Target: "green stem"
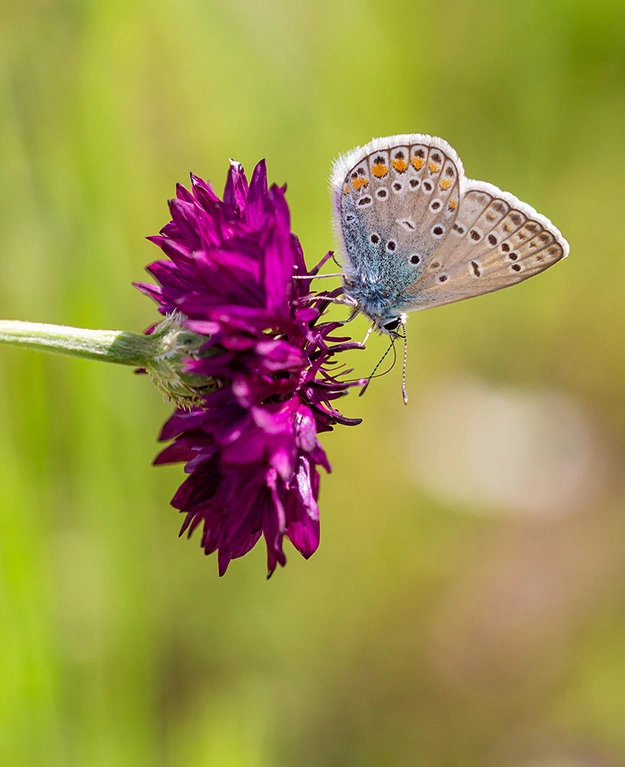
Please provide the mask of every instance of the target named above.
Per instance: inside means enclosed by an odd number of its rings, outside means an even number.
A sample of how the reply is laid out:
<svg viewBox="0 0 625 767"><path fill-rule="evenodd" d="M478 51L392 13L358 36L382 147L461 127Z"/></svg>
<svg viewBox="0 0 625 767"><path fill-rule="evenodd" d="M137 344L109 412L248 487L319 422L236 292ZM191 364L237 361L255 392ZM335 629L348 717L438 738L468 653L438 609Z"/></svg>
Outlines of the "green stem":
<svg viewBox="0 0 625 767"><path fill-rule="evenodd" d="M0 343L52 352L94 360L99 360L136 367L146 366L160 351L162 340L158 333L148 336L122 331L98 330L84 329L50 324L8 320L0 320Z"/></svg>
<svg viewBox="0 0 625 767"><path fill-rule="evenodd" d="M219 387L220 383L211 377L186 372L187 361L213 355L214 349L203 350L207 344L208 338L187 329L183 323L185 318L180 313L172 313L160 322L151 335L141 335L123 331L95 330L21 321L0 320L0 343L141 368L145 369L153 382L166 398L174 402L178 408L203 407L204 396Z"/></svg>

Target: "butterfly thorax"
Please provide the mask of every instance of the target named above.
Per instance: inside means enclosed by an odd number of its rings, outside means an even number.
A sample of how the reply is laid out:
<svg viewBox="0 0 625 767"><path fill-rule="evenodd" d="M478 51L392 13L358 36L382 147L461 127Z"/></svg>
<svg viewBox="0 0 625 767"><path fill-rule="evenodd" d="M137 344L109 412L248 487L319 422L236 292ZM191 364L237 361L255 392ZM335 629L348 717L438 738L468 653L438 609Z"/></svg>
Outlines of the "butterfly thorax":
<svg viewBox="0 0 625 767"><path fill-rule="evenodd" d="M344 294L354 301L358 309L375 323L376 328L382 332L390 332L385 326L394 324L406 308L406 301L402 297L402 286L398 284L396 280L374 272L369 272L365 275L351 276L346 276L344 280Z"/></svg>

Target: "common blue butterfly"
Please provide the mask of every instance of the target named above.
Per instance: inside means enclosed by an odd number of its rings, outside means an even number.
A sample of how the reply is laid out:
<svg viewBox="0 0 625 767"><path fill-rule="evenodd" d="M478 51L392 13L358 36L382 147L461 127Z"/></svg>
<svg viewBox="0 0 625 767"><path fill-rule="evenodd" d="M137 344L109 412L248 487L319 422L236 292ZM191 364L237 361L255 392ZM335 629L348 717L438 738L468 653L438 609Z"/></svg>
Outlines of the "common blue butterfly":
<svg viewBox="0 0 625 767"><path fill-rule="evenodd" d="M378 331L397 337L397 328L404 328L407 313L454 302L500 289L523 281L541 272L568 255L570 246L555 226L526 203L489 183L467 179L456 151L443 139L423 134L409 134L376 139L344 155L335 162L331 178L335 221L342 259L345 300L370 318Z"/></svg>

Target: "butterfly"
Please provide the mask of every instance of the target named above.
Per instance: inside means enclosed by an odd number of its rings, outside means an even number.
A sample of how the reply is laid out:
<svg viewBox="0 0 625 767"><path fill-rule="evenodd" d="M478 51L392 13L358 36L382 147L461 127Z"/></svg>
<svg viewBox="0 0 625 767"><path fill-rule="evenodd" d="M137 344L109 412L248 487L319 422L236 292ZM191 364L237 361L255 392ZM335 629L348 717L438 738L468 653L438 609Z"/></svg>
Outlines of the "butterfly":
<svg viewBox="0 0 625 767"><path fill-rule="evenodd" d="M459 301L519 283L539 273L568 255L570 246L552 222L509 193L487 182L467 179L458 153L443 139L423 134L408 134L376 139L343 155L334 164L331 178L335 224L342 258L344 295L347 302L372 320L372 329L395 336L399 328L405 329L407 313Z"/></svg>

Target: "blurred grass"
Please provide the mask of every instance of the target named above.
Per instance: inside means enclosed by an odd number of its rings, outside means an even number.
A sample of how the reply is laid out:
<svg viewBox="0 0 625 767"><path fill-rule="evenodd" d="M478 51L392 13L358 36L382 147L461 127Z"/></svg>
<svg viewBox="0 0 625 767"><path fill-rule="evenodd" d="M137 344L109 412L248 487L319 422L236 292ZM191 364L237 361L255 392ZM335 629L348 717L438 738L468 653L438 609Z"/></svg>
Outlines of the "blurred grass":
<svg viewBox="0 0 625 767"><path fill-rule="evenodd" d="M437 670L433 626L451 591L480 568L505 520L474 518L419 491L407 475L403 434L411 413L402 406L397 371L374 384L364 399L348 398L344 412L366 418L359 430L340 430L324 440L336 471L322 483L322 546L308 563L291 552L288 567L266 584L261 547L217 579L215 560L202 557L198 541L176 540L180 520L167 503L182 476L180 467L151 469L158 429L170 412L147 382L119 369L3 348L0 357L0 764L264 767L268 765L483 765L503 750L505 764L516 764L513 743L542 734L563 744L590 743L620 764L625 760L623 649L625 638L625 587L621 577L600 589L519 683L507 680L492 690L478 673L468 691ZM167 221L166 199L191 170L222 185L230 155L250 168L265 155L272 181L288 183L293 222L312 264L332 245L327 178L333 157L375 136L414 131L442 135L458 150L468 174L510 189L554 220L571 243L571 258L534 282L497 294L410 319L410 405L441 378L471 374L502 385L554 388L570 393L591 410L621 462L625 444L625 388L622 236L625 102L625 7L620 0L533 0L517 5L488 2L254 2L41 0L22 5L0 2L0 223L3 245L0 316L135 331L154 321L153 307L130 287L157 251L142 239ZM613 526L621 557L623 497L620 486L596 515ZM354 361L367 374L384 346L379 340Z"/></svg>

